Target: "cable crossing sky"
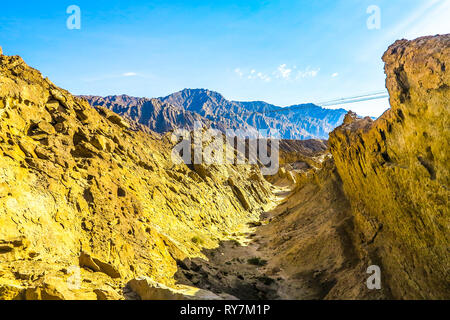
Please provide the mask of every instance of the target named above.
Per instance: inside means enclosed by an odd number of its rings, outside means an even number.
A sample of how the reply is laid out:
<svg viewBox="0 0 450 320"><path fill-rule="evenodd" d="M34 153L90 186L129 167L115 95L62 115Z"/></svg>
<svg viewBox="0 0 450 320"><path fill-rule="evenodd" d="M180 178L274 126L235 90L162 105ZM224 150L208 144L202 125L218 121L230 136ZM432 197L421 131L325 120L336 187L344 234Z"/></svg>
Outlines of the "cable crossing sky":
<svg viewBox="0 0 450 320"><path fill-rule="evenodd" d="M382 91L378 91L366 94L343 98L320 102L314 102L314 104L320 106L324 107L340 105L349 104L366 101L388 98L389 96L386 90ZM287 112L303 108L303 105L295 106L273 110L261 112L251 112L248 114L265 114L283 112Z"/></svg>

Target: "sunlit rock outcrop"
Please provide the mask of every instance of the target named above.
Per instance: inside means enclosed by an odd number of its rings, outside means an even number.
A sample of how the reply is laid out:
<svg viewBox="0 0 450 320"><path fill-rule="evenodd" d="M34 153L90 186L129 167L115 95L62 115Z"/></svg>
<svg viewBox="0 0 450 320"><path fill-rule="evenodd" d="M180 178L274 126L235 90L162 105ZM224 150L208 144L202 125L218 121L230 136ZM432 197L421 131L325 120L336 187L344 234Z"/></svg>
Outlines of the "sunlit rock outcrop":
<svg viewBox="0 0 450 320"><path fill-rule="evenodd" d="M392 45L383 56L391 107L382 117L375 121L368 118L356 119L355 115L349 114L342 125L331 134L329 143L346 195L351 203L355 224L358 232L354 239L363 255L368 254L375 263L381 266L385 285L389 286L395 298L450 298L449 273L450 255L449 251L450 235L449 229L450 215L449 207L450 105L450 35L420 38L413 41L401 40Z"/></svg>
<svg viewBox="0 0 450 320"><path fill-rule="evenodd" d="M0 299L116 299L124 296L122 290L127 282L136 277L145 276L168 287L174 285L173 275L177 270L176 260L200 255L203 247L211 247L237 233L250 221L256 221L270 197L269 187L255 166L214 166L204 178L185 164L175 165L171 159L172 144L167 136L163 137L124 119L104 108L94 109L85 101L56 86L37 71L27 66L20 57L0 55Z"/></svg>

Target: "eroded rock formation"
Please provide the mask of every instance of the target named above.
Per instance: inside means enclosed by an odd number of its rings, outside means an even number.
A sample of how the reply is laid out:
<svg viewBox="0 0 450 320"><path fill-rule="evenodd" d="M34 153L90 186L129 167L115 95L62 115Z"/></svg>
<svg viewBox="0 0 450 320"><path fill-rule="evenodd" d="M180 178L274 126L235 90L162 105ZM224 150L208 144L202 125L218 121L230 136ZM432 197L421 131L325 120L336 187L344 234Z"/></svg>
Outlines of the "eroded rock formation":
<svg viewBox="0 0 450 320"><path fill-rule="evenodd" d="M331 134L329 143L346 195L350 201L357 232L354 240L361 252L370 256L373 261L382 266L385 283L390 287L394 298L450 298L449 276L450 254L449 250L450 236L449 228L450 216L449 206L450 108L450 35L420 38L413 41L401 40L392 45L383 56L391 107L382 117L375 121L368 119L357 119L349 113L344 124Z"/></svg>
<svg viewBox="0 0 450 320"><path fill-rule="evenodd" d="M172 144L167 136L161 136L102 107L93 108L86 102L57 87L18 57L0 56L0 299L212 299L232 298L361 299L449 298L449 177L450 35L397 41L384 55L391 108L378 120L360 119L351 111L329 138L329 153L323 140L305 143L282 142L280 173L271 179L282 184L275 189L264 180L256 166L174 165L170 157ZM370 290L366 285L367 269L371 264L381 266L382 290ZM277 191L279 206L273 210L272 196L273 189ZM286 186L295 183L292 194Z"/></svg>
<svg viewBox="0 0 450 320"><path fill-rule="evenodd" d="M213 247L240 230L249 221L257 221L264 205L269 203L270 189L256 166L203 166L204 175L185 165L174 165L171 159L172 144L168 137L158 135L136 124L127 121L107 109L94 109L85 101L56 86L37 71L27 66L20 57L0 55L0 298L55 299L70 299L123 298L122 290L128 281L139 276L147 276L161 284L174 287L173 276L177 269L176 260L201 255L201 248Z"/></svg>
<svg viewBox="0 0 450 320"><path fill-rule="evenodd" d="M271 279L271 286L263 288L268 292L272 289L279 298L312 299L446 299L450 298L449 273L450 256L449 249L449 225L450 221L449 198L449 127L450 95L448 66L450 62L450 35L422 38L412 41L398 41L388 49L383 58L386 64L387 87L391 96L391 109L375 122L371 118L358 119L355 113L349 112L342 125L331 134L329 142L331 154L308 158L312 165L298 172L295 191L274 210L264 216L265 221L255 234L255 251L268 263L259 269L257 275ZM368 266L381 267L381 290L370 290L366 284ZM288 150L281 152L282 162L303 161L304 155L293 156ZM244 283L252 284L250 274Z"/></svg>

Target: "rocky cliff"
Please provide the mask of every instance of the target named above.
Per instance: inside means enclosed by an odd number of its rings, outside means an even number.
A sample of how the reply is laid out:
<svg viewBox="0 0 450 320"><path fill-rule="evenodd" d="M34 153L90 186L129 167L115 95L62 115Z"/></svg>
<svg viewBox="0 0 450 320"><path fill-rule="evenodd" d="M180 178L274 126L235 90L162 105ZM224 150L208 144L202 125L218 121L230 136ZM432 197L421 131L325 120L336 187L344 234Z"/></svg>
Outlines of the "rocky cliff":
<svg viewBox="0 0 450 320"><path fill-rule="evenodd" d="M368 118L358 119L350 113L346 118L345 123L331 134L329 143L339 175L342 179L344 191L350 202L357 232L354 240L362 255L368 255L374 263L381 266L385 285L389 286L394 298L450 298L449 276L450 256L449 248L450 238L449 182L450 100L450 35L421 38L413 41L401 40L392 45L383 56L391 107L382 117L375 121Z"/></svg>
<svg viewBox="0 0 450 320"><path fill-rule="evenodd" d="M154 133L144 127L131 123L105 108L94 109L85 101L56 86L37 71L27 66L20 57L0 55L0 299L123 299L126 295L125 284L135 277L146 276L163 286L175 287L173 276L177 269L176 260L192 257L201 257L203 248L215 247L219 241L236 237L249 221L257 221L264 206L269 203L270 189L257 168L249 165L235 166L198 166L174 165L170 159L172 144L168 138Z"/></svg>
<svg viewBox="0 0 450 320"><path fill-rule="evenodd" d="M450 92L449 87L450 35L397 41L388 49L383 58L386 64L387 85L390 95L392 108L376 121L369 118L361 119L351 112L346 116L344 124L330 134L329 153L325 152L295 157L286 146L280 154L284 164L305 161L310 165L297 171L296 188L278 207L265 215L267 223L261 226L255 236L260 254L268 263L263 268L265 276L273 280L272 288L280 297L300 299L450 299L449 270L450 261L449 158L449 130ZM368 266L376 265L381 268L381 290L370 290L366 285ZM286 173L294 170L284 165Z"/></svg>
<svg viewBox="0 0 450 320"><path fill-rule="evenodd" d="M158 133L166 133L177 128L193 129L195 121L203 123L205 126L209 126L209 121L197 113L185 110L181 107L157 99L139 98L132 97L125 95L119 96L100 97L94 96L81 96L88 101L93 107L104 107L124 117L128 118L145 126Z"/></svg>
<svg viewBox="0 0 450 320"><path fill-rule="evenodd" d="M216 299L233 296L244 299L279 298L302 299L449 299L449 177L450 35L397 41L384 55L391 109L375 121L349 113L341 126L332 132L328 145L321 140L303 142L281 141L280 163L283 169L273 179L277 187L270 186L255 166L174 165L170 157L173 144L167 136L162 136L109 110L113 105L91 107L88 103L57 87L18 57L0 56L0 299L178 299L183 298ZM367 268L372 265L381 266L382 290L371 290L366 286ZM164 103L191 113L181 101L193 102L182 95ZM137 108L125 113L131 118L145 115ZM153 107L164 109L163 104L153 100ZM274 209L273 190L279 205ZM201 107L205 112L210 104L205 102ZM214 96L216 103L222 103L220 97Z"/></svg>

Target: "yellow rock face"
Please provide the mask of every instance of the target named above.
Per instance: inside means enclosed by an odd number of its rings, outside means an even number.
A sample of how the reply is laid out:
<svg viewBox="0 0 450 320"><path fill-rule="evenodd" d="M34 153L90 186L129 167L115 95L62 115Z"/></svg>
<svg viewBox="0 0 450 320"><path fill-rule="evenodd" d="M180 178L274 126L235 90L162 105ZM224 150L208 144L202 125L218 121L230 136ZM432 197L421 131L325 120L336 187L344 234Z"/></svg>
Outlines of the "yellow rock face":
<svg viewBox="0 0 450 320"><path fill-rule="evenodd" d="M331 134L329 143L339 174L342 178L345 192L351 203L356 226L360 234L355 240L362 252L367 254L382 267L384 279L395 298L450 298L449 273L450 256L448 251L450 240L449 224L450 220L449 201L450 109L450 35L422 38L412 41L398 41L388 49L383 58L386 64L387 85L390 95L391 109L375 122L370 119L356 119L349 115L344 124Z"/></svg>
<svg viewBox="0 0 450 320"><path fill-rule="evenodd" d="M169 286L174 285L173 274L177 271L176 260L201 255L201 247L213 247L250 221L257 220L270 193L268 186L256 167L246 165L240 166L204 167L209 175L202 175L185 165L174 165L170 158L172 145L167 137L162 137L123 119L107 110L95 110L83 100L74 97L42 77L39 72L27 66L21 58L1 55L0 60L0 299L108 299L121 297L121 290L128 281L139 276L146 276L159 283Z"/></svg>

